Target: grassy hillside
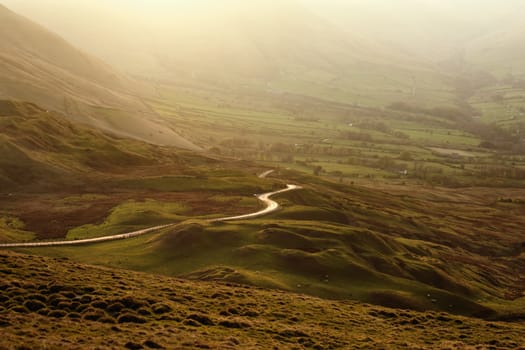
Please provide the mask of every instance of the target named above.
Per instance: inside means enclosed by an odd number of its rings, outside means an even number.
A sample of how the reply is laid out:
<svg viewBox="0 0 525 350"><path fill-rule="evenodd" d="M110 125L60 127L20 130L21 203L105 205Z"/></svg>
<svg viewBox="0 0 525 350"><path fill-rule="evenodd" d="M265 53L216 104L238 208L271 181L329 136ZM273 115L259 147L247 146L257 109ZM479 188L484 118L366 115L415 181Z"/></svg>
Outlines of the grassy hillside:
<svg viewBox="0 0 525 350"><path fill-rule="evenodd" d="M324 182L313 177L287 173L284 178L288 181L305 185L306 189L282 195L277 199L285 206L280 212L257 220L212 224L197 220L185 221L173 229L123 242L111 242L84 247L40 248L21 251L74 259L79 261L202 280L220 280L286 290L328 298L360 300L376 304L420 310L443 310L448 312L490 318L521 319L525 313L523 255L523 200L525 193L509 190L506 194L510 200L498 200L504 192L495 193L479 189L459 194L442 190L426 190L416 193L409 187L381 191Z"/></svg>
<svg viewBox="0 0 525 350"><path fill-rule="evenodd" d="M357 299L378 304L424 310L439 310L477 316L519 318L523 313L524 273L521 262L523 258L523 190L501 188L490 191L479 187L459 192L418 186L413 183L386 186L381 190L346 184L339 179L337 183L302 173L286 171L271 179L259 179L254 175L261 169L246 162L208 157L109 136L65 121L31 104L2 102L3 141L0 239L5 242L38 239L76 239L115 234L166 223L181 223L173 231L162 232L123 242L112 242L86 247L35 249L32 253L69 257L85 262L198 279L216 279L258 285L338 299ZM306 186L305 190L281 196L284 210L266 218L232 224L209 224L198 219L255 211L260 205L252 195L280 187L289 182ZM267 119L267 128L278 121ZM309 135L297 133L298 141ZM446 148L435 148L435 152L446 152Z"/></svg>
<svg viewBox="0 0 525 350"><path fill-rule="evenodd" d="M490 322L435 312L424 313L391 309L352 302L328 301L307 296L243 286L229 283L197 282L77 264L63 259L54 259L0 252L2 267L0 271L0 328L2 332L0 347L8 349L27 347L34 349L55 348L116 348L138 349L161 348L193 349L197 348L218 349L245 349L274 347L279 349L418 348L432 349L455 348L490 348L515 349L524 346L525 330L523 324Z"/></svg>
<svg viewBox="0 0 525 350"><path fill-rule="evenodd" d="M2 158L2 170L7 181L21 185L37 185L32 180L38 180L42 186L45 182L49 185L63 181L70 182L75 177L80 177L82 173L87 173L86 179L98 173L110 172L121 167L134 167L150 165L154 163L155 152L161 149L145 144L125 139L116 140L109 135L68 121L63 115L48 111L34 104L2 100L0 104L0 112L1 134L3 147Z"/></svg>
<svg viewBox="0 0 525 350"><path fill-rule="evenodd" d="M111 9L111 5L101 6L76 5L63 13L53 12L36 4L32 6L17 5L22 12L44 23L83 49L107 60L114 65L151 80L183 83L187 86L205 84L223 90L248 87L264 91L295 93L338 101L377 106L385 106L398 100L411 101L430 106L454 102L454 92L448 75L438 71L435 65L419 58L404 49L382 43L388 42L361 28L347 25L359 21L354 18L345 21L344 27L324 17L301 1L287 0L271 4L261 0L247 2L235 0L229 0L220 5L209 3L205 6L157 7L137 14L130 6L123 9ZM340 13L354 13L358 19L363 12L360 6L340 9ZM83 20L83 12L99 19L96 27ZM419 92L416 100L412 94L414 85ZM399 29L401 23L392 23L392 27ZM436 41L426 39L430 45ZM410 30L409 35L418 31Z"/></svg>
<svg viewBox="0 0 525 350"><path fill-rule="evenodd" d="M0 80L0 98L12 100L31 101L52 110L64 112L68 118L83 122L114 133L155 143L173 145L189 149L199 149L195 145L180 137L173 129L168 127L138 98L148 93L146 86L134 81L101 61L77 49L57 35L0 5Z"/></svg>
<svg viewBox="0 0 525 350"><path fill-rule="evenodd" d="M129 139L117 138L88 127L69 122L61 115L47 111L33 104L8 101L0 101L0 203L0 241L13 241L37 238L42 239L66 237L71 230L70 237L78 237L79 233L89 236L120 232L163 222L178 221L187 216L195 216L218 212L236 213L260 207L254 197L243 200L242 196L271 189L272 183L261 181L255 175L258 170L251 165L182 151L173 148L157 146Z"/></svg>
<svg viewBox="0 0 525 350"><path fill-rule="evenodd" d="M68 340L82 346L142 348L260 348L269 345L279 348L520 348L525 312L525 161L523 82L519 74L505 77L485 66L486 72L461 67L470 54L436 68L346 32L291 0L273 4L230 0L240 6L200 12L186 22L165 26L155 39L161 51L151 53L158 74L154 93L72 46L54 34L0 6L0 95L9 99L0 101L0 242L74 240L122 233L169 223L171 228L126 240L90 245L15 250L49 258L0 253L0 334L0 348L26 342L29 348L66 347ZM206 219L253 212L262 207L254 194L279 189L290 182L304 188L277 196L282 209L263 218L215 224ZM512 50L497 52L508 58L519 51L516 37L511 37ZM271 168L277 170L267 179L255 175Z"/></svg>

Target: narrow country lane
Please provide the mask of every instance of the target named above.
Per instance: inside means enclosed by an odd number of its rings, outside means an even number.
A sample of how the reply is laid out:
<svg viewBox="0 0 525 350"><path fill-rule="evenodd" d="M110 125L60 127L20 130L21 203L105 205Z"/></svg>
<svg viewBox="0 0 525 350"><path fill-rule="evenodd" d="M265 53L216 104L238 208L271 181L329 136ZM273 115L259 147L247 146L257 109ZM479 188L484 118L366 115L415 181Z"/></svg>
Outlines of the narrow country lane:
<svg viewBox="0 0 525 350"><path fill-rule="evenodd" d="M131 232L108 236L88 239L45 242L10 243L0 244L0 248L22 248L41 247L64 246L68 246L100 243L110 241L127 239L140 236L180 224L178 223L162 225ZM278 203L270 199L272 196L294 190L302 189L302 187L290 184L284 189L273 192L257 195L258 199L265 204L266 208L254 213L251 213L237 216L212 219L208 220L208 222L223 222L237 220L242 220L258 218L276 211L280 207ZM259 175L260 178L264 178L274 171L272 170Z"/></svg>

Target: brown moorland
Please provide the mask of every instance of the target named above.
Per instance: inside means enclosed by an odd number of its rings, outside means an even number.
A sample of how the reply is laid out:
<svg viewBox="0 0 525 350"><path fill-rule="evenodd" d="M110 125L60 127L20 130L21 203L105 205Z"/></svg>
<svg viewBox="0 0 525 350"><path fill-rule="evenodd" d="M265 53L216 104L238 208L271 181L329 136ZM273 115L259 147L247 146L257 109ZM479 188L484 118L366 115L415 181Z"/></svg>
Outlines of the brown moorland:
<svg viewBox="0 0 525 350"><path fill-rule="evenodd" d="M94 348L129 349L165 348L174 349L254 349L258 348L301 349L524 349L525 327L523 323L490 322L438 312L421 312L391 309L354 302L325 300L303 295L224 283L191 281L79 264L66 260L24 255L4 251L0 253L1 266L0 299L0 349L90 349Z"/></svg>

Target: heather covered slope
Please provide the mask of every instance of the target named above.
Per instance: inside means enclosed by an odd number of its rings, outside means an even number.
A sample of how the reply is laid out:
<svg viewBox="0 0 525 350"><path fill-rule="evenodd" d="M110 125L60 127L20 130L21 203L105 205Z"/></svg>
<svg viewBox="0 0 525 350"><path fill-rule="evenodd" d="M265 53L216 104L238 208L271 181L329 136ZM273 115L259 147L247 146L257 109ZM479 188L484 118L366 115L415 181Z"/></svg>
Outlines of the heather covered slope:
<svg viewBox="0 0 525 350"><path fill-rule="evenodd" d="M141 227L155 226L160 221L167 223L180 220L183 215L200 215L208 213L246 213L259 207L258 201L252 197L232 207L231 201L240 202L239 193L252 193L271 189L271 183L266 183L255 176L258 170L250 164L214 158L169 147L162 147L130 139L120 138L67 120L61 114L49 112L34 104L0 100L0 241L9 242L33 239L65 238L69 230L86 224L102 224L105 218L114 211L114 215L104 229L111 233L129 231ZM148 188L145 183L172 186L168 194ZM91 229L91 234L105 234L97 229ZM220 193L221 198L212 199Z"/></svg>
<svg viewBox="0 0 525 350"><path fill-rule="evenodd" d="M0 349L29 348L33 349L60 348L146 349L151 348L182 349L243 349L266 348L293 349L377 349L381 348L442 349L446 348L485 349L519 349L524 346L525 330L523 323L509 323L491 322L434 312L421 313L412 311L390 309L352 302L323 300L303 295L214 282L198 282L78 264L65 260L23 255L2 251L0 255L1 268L0 297Z"/></svg>

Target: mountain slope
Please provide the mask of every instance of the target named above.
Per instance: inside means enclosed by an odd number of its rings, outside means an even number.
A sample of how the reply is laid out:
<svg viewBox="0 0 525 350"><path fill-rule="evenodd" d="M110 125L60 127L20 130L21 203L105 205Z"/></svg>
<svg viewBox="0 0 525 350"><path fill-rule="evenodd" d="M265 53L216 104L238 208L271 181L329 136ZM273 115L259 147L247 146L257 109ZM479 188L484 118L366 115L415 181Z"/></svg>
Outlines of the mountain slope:
<svg viewBox="0 0 525 350"><path fill-rule="evenodd" d="M135 108L141 104L128 94L134 89L133 82L96 59L89 56L74 48L58 36L24 18L19 16L2 6L0 10L0 35L2 39L0 43L2 66L2 93L8 97L44 102L49 106L61 109L65 96L88 104L115 107L125 106ZM34 84L34 88L27 91L27 87Z"/></svg>
<svg viewBox="0 0 525 350"><path fill-rule="evenodd" d="M221 9L212 8L207 12L191 15L172 27L165 47L177 47L174 51L163 53L161 63L167 71L176 73L179 81L185 77L190 81L210 81L238 91L239 84L265 90L279 95L289 93L318 97L326 100L367 105L384 106L398 100L413 100L421 104L443 104L453 101L452 92L441 75L430 65L419 62L410 56L379 44L368 36L362 36L352 31L346 31L295 1L283 1L278 4L256 1L245 2L231 1ZM416 100L413 92L416 80L418 95Z"/></svg>
<svg viewBox="0 0 525 350"><path fill-rule="evenodd" d="M509 76L517 77L521 79L525 78L525 26L522 22L504 26L469 43L466 53L466 61L472 63L478 67L487 71L495 75L500 78L505 78ZM521 13L525 13L524 9Z"/></svg>
<svg viewBox="0 0 525 350"><path fill-rule="evenodd" d="M228 0L222 8L212 6L196 15L190 16L186 21L173 26L175 37L169 39L178 46L170 55L176 63L191 65L194 71L202 71L208 74L220 67L225 73L232 72L250 77L271 78L296 66L312 70L316 69L334 72L365 58L380 61L384 59L366 40L346 35L327 21L317 16L299 4L292 1L282 1L277 4L260 1L241 2Z"/></svg>
<svg viewBox="0 0 525 350"><path fill-rule="evenodd" d="M182 169L176 151L125 138L117 138L93 128L69 121L64 115L46 110L34 104L4 100L0 100L0 192L41 188L49 188L55 186L63 189L79 181L83 182L98 176L109 176L124 171L129 173L135 168L141 168L150 166L169 165Z"/></svg>
<svg viewBox="0 0 525 350"><path fill-rule="evenodd" d="M104 63L78 50L56 35L0 5L0 98L34 102L47 108L64 112L69 117L81 122L90 124L114 133L132 137L159 144L167 144L196 149L197 147L175 133L172 128L159 121L156 115L136 95L146 93L144 87L133 81Z"/></svg>

